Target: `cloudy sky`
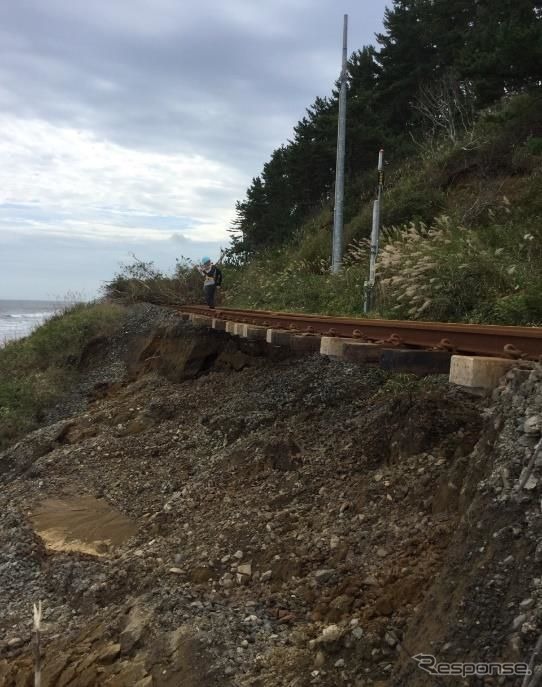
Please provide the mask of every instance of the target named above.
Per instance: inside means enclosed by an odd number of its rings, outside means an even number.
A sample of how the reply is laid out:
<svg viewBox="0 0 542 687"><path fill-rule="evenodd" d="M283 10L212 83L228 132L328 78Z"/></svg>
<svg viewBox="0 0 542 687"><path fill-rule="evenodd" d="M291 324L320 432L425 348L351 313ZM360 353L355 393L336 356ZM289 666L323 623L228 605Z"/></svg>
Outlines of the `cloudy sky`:
<svg viewBox="0 0 542 687"><path fill-rule="evenodd" d="M340 70L342 16L346 11L350 17L349 50L374 42L374 33L380 29L386 0L178 0L19 0L0 4L0 298L56 298L72 293L85 297L95 297L102 282L133 254L166 269L173 267L176 256L216 256L227 241L235 204L274 149L289 138L293 127L316 96L328 94Z"/></svg>

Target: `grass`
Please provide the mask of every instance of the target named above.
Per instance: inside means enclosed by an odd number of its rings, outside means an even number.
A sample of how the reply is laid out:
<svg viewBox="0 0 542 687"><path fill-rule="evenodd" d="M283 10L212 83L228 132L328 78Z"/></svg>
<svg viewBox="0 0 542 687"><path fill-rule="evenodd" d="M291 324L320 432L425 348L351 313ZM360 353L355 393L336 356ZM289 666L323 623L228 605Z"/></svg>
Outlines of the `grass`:
<svg viewBox="0 0 542 687"><path fill-rule="evenodd" d="M521 325L542 325L542 193L542 143L539 134L542 124L542 98L538 94L516 96L483 113L472 131L467 132L462 142L434 141L421 145L417 156L389 168L383 203L383 232L377 270L379 276L377 309L372 315L389 318L417 319ZM351 183L350 194L355 188L359 203L351 202L345 225L346 250L344 271L338 276L329 273L333 213L326 207L299 229L294 240L274 252L257 255L245 267L229 269L225 283L228 306L361 315L369 259L368 250L372 213L371 189L375 179L365 176Z"/></svg>
<svg viewBox="0 0 542 687"><path fill-rule="evenodd" d="M109 335L119 330L125 316L125 310L118 305L110 303L76 304L51 318L26 338L8 343L0 351L0 450L15 441L27 432L38 427L43 420L46 410L60 398L78 379L78 360L87 342L99 335Z"/></svg>
<svg viewBox="0 0 542 687"><path fill-rule="evenodd" d="M282 262L283 258L279 252L260 259L243 269L224 269L224 277L227 288L225 292L225 305L245 308L308 312L317 312L331 314L362 313L363 301L360 297L358 286L363 279L363 272L360 265L348 266L337 275L331 274L326 262L312 263L306 260L288 261Z"/></svg>
<svg viewBox="0 0 542 687"><path fill-rule="evenodd" d="M384 397L399 397L408 396L410 399L417 394L423 394L438 391L445 387L448 381L446 376L433 376L421 377L408 373L397 373L388 377L376 393L375 398Z"/></svg>

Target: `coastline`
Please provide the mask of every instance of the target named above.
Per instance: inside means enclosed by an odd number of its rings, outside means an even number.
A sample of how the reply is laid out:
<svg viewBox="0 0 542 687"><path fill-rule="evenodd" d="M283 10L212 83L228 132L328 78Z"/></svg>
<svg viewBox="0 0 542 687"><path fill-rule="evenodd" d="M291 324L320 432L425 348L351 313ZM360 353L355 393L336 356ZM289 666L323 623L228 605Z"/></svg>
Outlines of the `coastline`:
<svg viewBox="0 0 542 687"><path fill-rule="evenodd" d="M51 317L58 313L67 306L65 302L48 300L0 299L0 348L10 342L26 337Z"/></svg>

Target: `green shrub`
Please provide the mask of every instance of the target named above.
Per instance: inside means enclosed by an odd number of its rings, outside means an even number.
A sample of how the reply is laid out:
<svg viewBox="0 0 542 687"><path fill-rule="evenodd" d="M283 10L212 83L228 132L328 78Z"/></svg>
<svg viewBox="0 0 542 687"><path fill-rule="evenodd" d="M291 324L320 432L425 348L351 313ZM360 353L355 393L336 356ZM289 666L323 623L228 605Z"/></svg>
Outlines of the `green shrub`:
<svg viewBox="0 0 542 687"><path fill-rule="evenodd" d="M443 191L431 185L424 174L410 174L410 170L406 169L403 177L398 185L384 195L382 213L382 222L384 226L394 226L411 221L429 223L445 208L445 196Z"/></svg>
<svg viewBox="0 0 542 687"><path fill-rule="evenodd" d="M167 275L156 269L153 263L140 260L134 256L133 263L121 266L121 270L108 282L103 286L103 293L110 300L128 304L139 302L148 302L163 305L180 305L200 301L202 296L202 281L201 277L190 260L183 258L177 260L173 275Z"/></svg>

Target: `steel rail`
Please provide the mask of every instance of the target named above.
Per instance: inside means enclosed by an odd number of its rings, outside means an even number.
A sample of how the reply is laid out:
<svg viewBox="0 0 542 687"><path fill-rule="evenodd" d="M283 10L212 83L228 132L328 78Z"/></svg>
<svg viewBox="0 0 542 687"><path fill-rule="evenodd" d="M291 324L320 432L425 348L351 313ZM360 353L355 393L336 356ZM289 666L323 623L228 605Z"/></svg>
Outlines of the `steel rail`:
<svg viewBox="0 0 542 687"><path fill-rule="evenodd" d="M181 312L210 316L215 318L307 333L353 338L360 341L377 342L391 346L435 349L468 354L542 361L542 327L504 326L415 321L381 320L255 310L249 310L219 307L212 311L205 306L191 305L176 308Z"/></svg>

